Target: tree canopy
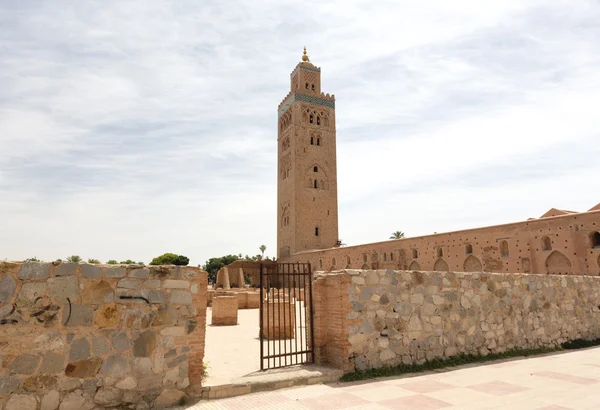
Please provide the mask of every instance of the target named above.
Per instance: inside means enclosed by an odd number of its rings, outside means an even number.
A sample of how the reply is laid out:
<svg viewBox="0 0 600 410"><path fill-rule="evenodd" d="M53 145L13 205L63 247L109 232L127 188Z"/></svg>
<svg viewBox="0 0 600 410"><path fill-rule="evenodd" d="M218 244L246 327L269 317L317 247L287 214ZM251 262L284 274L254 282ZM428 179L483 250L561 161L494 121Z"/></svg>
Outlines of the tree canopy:
<svg viewBox="0 0 600 410"><path fill-rule="evenodd" d="M405 236L404 232L400 231L397 231L393 232L389 239L400 239L405 237Z"/></svg>
<svg viewBox="0 0 600 410"><path fill-rule="evenodd" d="M154 258L150 263L150 265L170 265L187 266L189 263L189 258L182 255L178 255L173 253L166 253L162 255Z"/></svg>

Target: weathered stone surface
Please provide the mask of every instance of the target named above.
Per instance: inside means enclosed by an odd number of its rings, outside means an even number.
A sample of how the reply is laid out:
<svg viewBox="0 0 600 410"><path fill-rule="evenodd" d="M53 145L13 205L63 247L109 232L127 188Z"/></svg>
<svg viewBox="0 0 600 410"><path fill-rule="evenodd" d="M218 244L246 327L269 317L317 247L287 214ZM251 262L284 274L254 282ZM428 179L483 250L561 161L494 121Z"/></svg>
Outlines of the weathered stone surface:
<svg viewBox="0 0 600 410"><path fill-rule="evenodd" d="M190 286L190 282L185 280L180 280L168 279L163 282L163 288L178 289L188 289Z"/></svg>
<svg viewBox="0 0 600 410"><path fill-rule="evenodd" d="M112 303L110 304L103 305L96 310L94 317L95 324L101 328L111 328L118 327L120 319L120 313L117 304Z"/></svg>
<svg viewBox="0 0 600 410"><path fill-rule="evenodd" d="M59 406L59 402L60 396L59 392L55 390L51 390L44 395L41 400L40 410L56 410Z"/></svg>
<svg viewBox="0 0 600 410"><path fill-rule="evenodd" d="M57 385L57 377L48 375L41 374L39 375L33 376L26 379L23 383L23 387L26 391L33 392L43 392L55 389Z"/></svg>
<svg viewBox="0 0 600 410"><path fill-rule="evenodd" d="M185 333L185 328L182 326L175 326L171 327L163 328L160 333L163 336L172 336L176 337L181 336L185 336L186 332Z"/></svg>
<svg viewBox="0 0 600 410"><path fill-rule="evenodd" d="M170 306L166 306L164 307L160 307L157 312L157 315L153 323L153 326L158 326L171 325L176 323L179 315L178 310Z"/></svg>
<svg viewBox="0 0 600 410"><path fill-rule="evenodd" d="M107 341L103 338L99 336L93 336L92 339L92 350L94 355L97 356L103 356L109 352L110 351L110 347Z"/></svg>
<svg viewBox="0 0 600 410"><path fill-rule="evenodd" d="M90 410L94 409L95 405L89 396L85 395L82 391L76 391L67 395L60 403L59 410Z"/></svg>
<svg viewBox="0 0 600 410"><path fill-rule="evenodd" d="M110 302L114 301L114 290L108 282L101 280L103 281L92 281L86 282L84 289L82 292L82 304L98 304Z"/></svg>
<svg viewBox="0 0 600 410"><path fill-rule="evenodd" d="M39 296L43 296L46 292L47 287L46 283L24 283L22 286L17 299L17 305L21 306L28 305L32 305L35 299Z"/></svg>
<svg viewBox="0 0 600 410"><path fill-rule="evenodd" d="M141 287L142 281L138 279L137 279L124 278L119 280L117 285L119 288L134 289L140 289Z"/></svg>
<svg viewBox="0 0 600 410"><path fill-rule="evenodd" d="M44 373L53 374L61 372L65 369L65 355L52 352L47 352L44 356L40 369L40 373Z"/></svg>
<svg viewBox="0 0 600 410"><path fill-rule="evenodd" d="M33 374L36 369L39 362L39 357L29 354L23 354L14 359L11 364L9 370L9 374L20 374L29 375Z"/></svg>
<svg viewBox="0 0 600 410"><path fill-rule="evenodd" d="M129 277L134 278L143 279L147 279L149 276L149 270L146 268L142 268L138 269L135 269L130 272Z"/></svg>
<svg viewBox="0 0 600 410"><path fill-rule="evenodd" d="M35 350L47 350L54 351L63 349L64 345L64 342L60 334L55 332L41 334L32 341L34 351Z"/></svg>
<svg viewBox="0 0 600 410"><path fill-rule="evenodd" d="M72 391L80 388L81 387L81 383L79 379L77 378L69 378L60 380L59 379L58 390L62 392L67 391Z"/></svg>
<svg viewBox="0 0 600 410"><path fill-rule="evenodd" d="M185 396L185 393L179 390L173 389L164 389L155 401L154 406L157 409L164 409L178 404L181 398Z"/></svg>
<svg viewBox="0 0 600 410"><path fill-rule="evenodd" d="M167 363L167 367L170 368L171 368L180 364L188 360L190 356L186 355L182 355Z"/></svg>
<svg viewBox="0 0 600 410"><path fill-rule="evenodd" d="M100 278L101 274L101 269L99 266L95 266L91 264L81 264L81 273L83 277L88 278Z"/></svg>
<svg viewBox="0 0 600 410"><path fill-rule="evenodd" d="M152 373L152 360L148 358L135 358L133 361L133 369L134 373L138 376L148 375L148 374Z"/></svg>
<svg viewBox="0 0 600 410"><path fill-rule="evenodd" d="M55 267L54 275L58 277L63 276L70 276L75 275L77 268L80 265L77 263L66 263L64 262Z"/></svg>
<svg viewBox="0 0 600 410"><path fill-rule="evenodd" d="M11 394L16 391L21 387L21 382L19 378L11 376L0 376L0 395L7 395Z"/></svg>
<svg viewBox="0 0 600 410"><path fill-rule="evenodd" d="M16 289L16 282L12 276L8 276L0 280L0 303L7 303L11 301Z"/></svg>
<svg viewBox="0 0 600 410"><path fill-rule="evenodd" d="M63 309L63 324L70 327L77 326L91 326L93 323L93 311L91 306L85 305L71 304L71 308L67 305L65 309ZM70 315L68 314L70 309Z"/></svg>
<svg viewBox="0 0 600 410"><path fill-rule="evenodd" d="M173 290L171 293L170 298L170 302L174 304L191 304L192 302L192 296L190 292L189 291L177 290Z"/></svg>
<svg viewBox="0 0 600 410"><path fill-rule="evenodd" d="M126 373L129 369L129 364L127 359L121 356L109 356L106 360L105 364L102 368L102 373L103 375L115 378L122 378Z"/></svg>
<svg viewBox="0 0 600 410"><path fill-rule="evenodd" d="M133 347L133 355L136 357L151 357L152 353L156 347L156 335L153 331L149 330L140 335L134 342Z"/></svg>
<svg viewBox="0 0 600 410"><path fill-rule="evenodd" d="M131 390L136 388L137 387L137 383L134 378L130 377L128 377L116 383L115 386L116 388L124 390Z"/></svg>
<svg viewBox="0 0 600 410"><path fill-rule="evenodd" d="M152 375L144 377L139 378L138 381L138 389L141 390L146 390L154 388L161 387L162 385L163 376L160 374L155 374L157 375Z"/></svg>
<svg viewBox="0 0 600 410"><path fill-rule="evenodd" d="M91 378L93 379L88 379L83 381L82 386L83 389L89 389L94 388L101 387L105 384L102 378Z"/></svg>
<svg viewBox="0 0 600 410"><path fill-rule="evenodd" d="M148 280L144 281L143 286L145 288L160 288L161 284L161 281L157 279L150 279L152 280Z"/></svg>
<svg viewBox="0 0 600 410"><path fill-rule="evenodd" d="M69 358L70 361L74 361L81 360L89 358L90 354L90 345L87 339L82 338L76 340L72 343Z"/></svg>
<svg viewBox="0 0 600 410"><path fill-rule="evenodd" d="M132 310L130 309L127 313L125 322L125 326L130 329L145 329L151 326L155 319L156 315L154 312L140 309Z"/></svg>
<svg viewBox="0 0 600 410"><path fill-rule="evenodd" d="M49 278L51 270L52 264L48 263L26 262L21 267L21 269L18 275L19 279L26 280L44 280Z"/></svg>
<svg viewBox="0 0 600 410"><path fill-rule="evenodd" d="M30 395L11 395L7 403L4 408L6 410L37 410L37 401L35 397Z"/></svg>
<svg viewBox="0 0 600 410"><path fill-rule="evenodd" d="M105 388L100 388L96 393L94 397L94 402L101 405L106 406L115 406L121 403L123 394L121 390L117 389Z"/></svg>
<svg viewBox="0 0 600 410"><path fill-rule="evenodd" d="M112 336L111 340L114 348L120 351L125 351L129 350L130 346L129 339L126 333L122 332L121 333L117 333Z"/></svg>
<svg viewBox="0 0 600 410"><path fill-rule="evenodd" d="M113 266L111 267L102 267L103 271L104 277L109 278L120 278L124 277L126 273L126 269L125 267L117 266Z"/></svg>
<svg viewBox="0 0 600 410"><path fill-rule="evenodd" d="M144 293L148 299L151 304L164 304L168 303L168 301L167 297L163 291L157 290L147 290L149 291L144 291Z"/></svg>
<svg viewBox="0 0 600 410"><path fill-rule="evenodd" d="M65 374L70 377L84 378L88 378L96 376L101 367L103 362L101 358L94 357L88 359L71 362L66 366L65 370Z"/></svg>

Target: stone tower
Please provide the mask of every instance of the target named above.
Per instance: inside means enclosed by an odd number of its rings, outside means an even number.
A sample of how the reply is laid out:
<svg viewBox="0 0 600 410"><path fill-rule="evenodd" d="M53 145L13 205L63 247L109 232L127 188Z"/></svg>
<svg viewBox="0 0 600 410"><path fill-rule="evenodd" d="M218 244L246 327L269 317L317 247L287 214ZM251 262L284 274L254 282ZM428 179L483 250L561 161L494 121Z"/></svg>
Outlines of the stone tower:
<svg viewBox="0 0 600 410"><path fill-rule="evenodd" d="M334 95L321 93L321 70L310 62L305 49L301 61L291 73L291 89L278 108L278 192L277 225L278 259L285 260L292 254L306 250L332 248L338 243L337 173L336 154L335 101Z"/></svg>

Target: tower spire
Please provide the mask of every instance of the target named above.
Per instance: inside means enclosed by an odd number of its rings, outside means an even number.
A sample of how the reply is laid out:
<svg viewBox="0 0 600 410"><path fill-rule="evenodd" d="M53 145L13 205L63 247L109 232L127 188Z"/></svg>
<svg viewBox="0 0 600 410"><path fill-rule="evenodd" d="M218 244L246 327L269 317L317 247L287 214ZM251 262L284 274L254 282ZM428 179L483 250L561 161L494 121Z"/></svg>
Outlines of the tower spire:
<svg viewBox="0 0 600 410"><path fill-rule="evenodd" d="M307 54L306 47L305 45L303 54L302 59L305 62L309 62L309 58Z"/></svg>

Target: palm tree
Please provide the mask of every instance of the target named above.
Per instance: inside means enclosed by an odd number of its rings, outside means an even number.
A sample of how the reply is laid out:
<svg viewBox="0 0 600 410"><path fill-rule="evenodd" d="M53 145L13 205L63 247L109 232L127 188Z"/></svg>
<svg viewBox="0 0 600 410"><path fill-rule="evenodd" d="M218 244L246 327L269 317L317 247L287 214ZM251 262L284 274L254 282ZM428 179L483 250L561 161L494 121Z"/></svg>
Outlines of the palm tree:
<svg viewBox="0 0 600 410"><path fill-rule="evenodd" d="M69 256L66 258L67 262L74 263L78 263L82 262L82 258L80 256L76 255L71 255L73 256Z"/></svg>
<svg viewBox="0 0 600 410"><path fill-rule="evenodd" d="M264 253L266 249L266 247L264 244L260 246L259 249L261 251L262 257L264 257Z"/></svg>
<svg viewBox="0 0 600 410"><path fill-rule="evenodd" d="M401 231L396 231L394 232L393 232L389 239L400 239L405 237L405 234Z"/></svg>
<svg viewBox="0 0 600 410"><path fill-rule="evenodd" d="M89 260L88 258L88 263L91 264L98 264L102 263L97 259L91 258Z"/></svg>

